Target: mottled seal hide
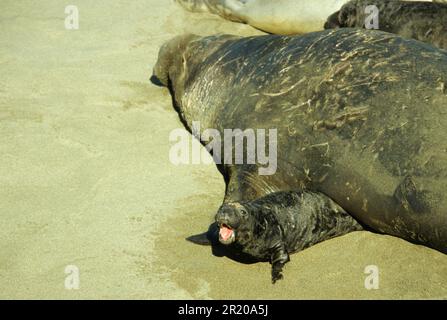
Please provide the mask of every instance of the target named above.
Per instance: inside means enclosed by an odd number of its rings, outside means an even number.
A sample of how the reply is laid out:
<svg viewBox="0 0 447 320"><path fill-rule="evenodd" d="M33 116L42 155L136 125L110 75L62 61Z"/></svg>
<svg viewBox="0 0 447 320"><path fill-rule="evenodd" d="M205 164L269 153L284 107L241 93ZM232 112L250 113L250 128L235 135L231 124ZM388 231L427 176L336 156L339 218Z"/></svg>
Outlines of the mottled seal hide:
<svg viewBox="0 0 447 320"><path fill-rule="evenodd" d="M174 0L186 9L193 12L209 12L220 16L228 20L245 23L266 32L285 35L300 34L322 30L328 16L342 7L349 0L246 0ZM430 2L432 0L422 0Z"/></svg>
<svg viewBox="0 0 447 320"><path fill-rule="evenodd" d="M325 29L341 27L365 27L365 22L370 13L365 13L365 8L370 5L374 5L379 9L378 20L378 28L383 31L394 33L406 38L411 38L432 44L440 48L447 49L447 4L443 3L425 2L414 2L391 0L352 0L346 4L338 11L331 15L325 25Z"/></svg>
<svg viewBox="0 0 447 320"><path fill-rule="evenodd" d="M447 138L447 52L415 40L407 40L389 33L360 29L341 28L297 36L270 35L244 38L227 35L203 37L191 35L177 37L164 45L160 51L154 74L162 83L170 88L176 108L185 126L190 130L193 121L200 121L202 130L213 127L221 133L227 128L277 129L277 169L274 175L258 175L258 169L263 164L217 165L226 180L225 204L254 200L278 191L309 190L323 193L332 199L358 221L378 232L385 233L447 252Z"/></svg>
<svg viewBox="0 0 447 320"><path fill-rule="evenodd" d="M215 220L219 228L218 237L220 242L226 245L230 245L250 256L261 261L269 261L272 265L272 283L282 278L282 268L289 260L289 254L300 251L319 242L354 231L362 230L362 228L355 220L333 201L323 194L305 191L301 192L288 192L276 192L252 201L247 201L231 203L227 203L221 206L216 215ZM213 235L206 234L190 237L189 240L196 243L205 244L207 238L211 243Z"/></svg>

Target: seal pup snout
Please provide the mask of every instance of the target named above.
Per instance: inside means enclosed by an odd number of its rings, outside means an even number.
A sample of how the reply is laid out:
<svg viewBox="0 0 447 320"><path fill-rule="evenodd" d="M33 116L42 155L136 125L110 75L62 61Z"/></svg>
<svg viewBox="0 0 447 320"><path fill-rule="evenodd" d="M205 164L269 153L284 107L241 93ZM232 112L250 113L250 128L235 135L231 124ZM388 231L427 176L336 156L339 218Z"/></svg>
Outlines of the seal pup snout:
<svg viewBox="0 0 447 320"><path fill-rule="evenodd" d="M219 227L219 241L223 244L227 245L233 243L236 239L236 232L238 227L242 222L247 213L245 209L242 205L235 203L225 204L221 206L216 215L215 220Z"/></svg>

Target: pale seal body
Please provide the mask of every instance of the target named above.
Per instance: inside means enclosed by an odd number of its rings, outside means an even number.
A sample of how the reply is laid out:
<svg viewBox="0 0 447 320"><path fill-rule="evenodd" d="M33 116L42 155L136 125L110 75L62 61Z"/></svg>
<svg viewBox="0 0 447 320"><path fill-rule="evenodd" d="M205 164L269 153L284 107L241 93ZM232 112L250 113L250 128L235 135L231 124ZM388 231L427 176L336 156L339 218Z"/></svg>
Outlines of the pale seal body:
<svg viewBox="0 0 447 320"><path fill-rule="evenodd" d="M340 9L349 0L246 0L174 0L187 10L195 12L209 12L220 16L229 20L248 24L256 28L270 33L286 35L295 34L301 34L316 31L320 31L324 29L324 24L329 16Z"/></svg>

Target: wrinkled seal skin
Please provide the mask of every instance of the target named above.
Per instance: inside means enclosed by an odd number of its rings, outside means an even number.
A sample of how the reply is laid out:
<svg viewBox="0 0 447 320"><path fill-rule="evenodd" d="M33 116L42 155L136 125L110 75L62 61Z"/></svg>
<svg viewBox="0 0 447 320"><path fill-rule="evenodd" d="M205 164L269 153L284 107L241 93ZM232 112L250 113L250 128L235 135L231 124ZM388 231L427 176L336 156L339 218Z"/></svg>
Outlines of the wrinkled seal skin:
<svg viewBox="0 0 447 320"><path fill-rule="evenodd" d="M387 32L394 33L406 38L410 38L432 44L439 48L447 49L447 3L423 2L414 2L391 0L352 0L346 4L338 11L331 15L328 19L325 25L325 29L344 27L365 27L365 19L369 14L364 13L366 6L372 5L376 5L379 10L379 29Z"/></svg>
<svg viewBox="0 0 447 320"><path fill-rule="evenodd" d="M218 225L225 224L232 227L236 235L234 245L243 252L259 260L268 260L272 265L272 283L282 278L282 268L289 260L289 254L300 251L319 242L354 231L362 230L362 228L355 220L333 201L321 193L288 191L290 192L276 192L252 201L246 201L235 203L229 203L222 205L217 214L215 220Z"/></svg>
<svg viewBox="0 0 447 320"><path fill-rule="evenodd" d="M201 121L201 129L214 128L223 133L224 128L257 129L278 128L278 166L275 174L268 176L258 175L257 165L218 165L226 181L225 203L254 200L276 191L299 190L311 190L326 194L358 221L374 230L447 252L447 140L445 136L447 125L447 52L415 40L409 40L384 32L360 29L341 28L292 37L272 35L245 38L223 35L202 38L191 35L176 38L164 45L160 51L154 74L163 84L170 87L175 105L185 126L190 129L193 121Z"/></svg>

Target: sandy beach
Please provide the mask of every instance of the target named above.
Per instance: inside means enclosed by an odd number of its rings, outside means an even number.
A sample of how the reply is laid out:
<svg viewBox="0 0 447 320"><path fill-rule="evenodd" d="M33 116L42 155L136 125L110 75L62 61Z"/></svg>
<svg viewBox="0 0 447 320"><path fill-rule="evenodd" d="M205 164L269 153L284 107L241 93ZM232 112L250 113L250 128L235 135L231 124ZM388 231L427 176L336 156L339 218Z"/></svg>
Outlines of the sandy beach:
<svg viewBox="0 0 447 320"><path fill-rule="evenodd" d="M293 256L284 271L285 280L271 285L269 263L242 264L225 257L214 256L209 247L196 246L186 241L185 237L205 231L224 197L224 181L214 165L193 165L175 166L169 160L169 132L183 127L174 109L167 89L155 86L149 81L159 48L167 40L181 33L257 35L263 33L248 26L229 22L208 14L190 14L169 0L99 1L76 0L73 4L58 0L22 1L3 0L0 6L0 217L0 299L337 299L447 299L447 255L397 238L365 232L357 232L324 242ZM79 10L79 30L65 29L65 6L75 4ZM379 271L379 289L365 289L365 266L376 265ZM79 289L66 289L66 266L76 266L79 271Z"/></svg>

